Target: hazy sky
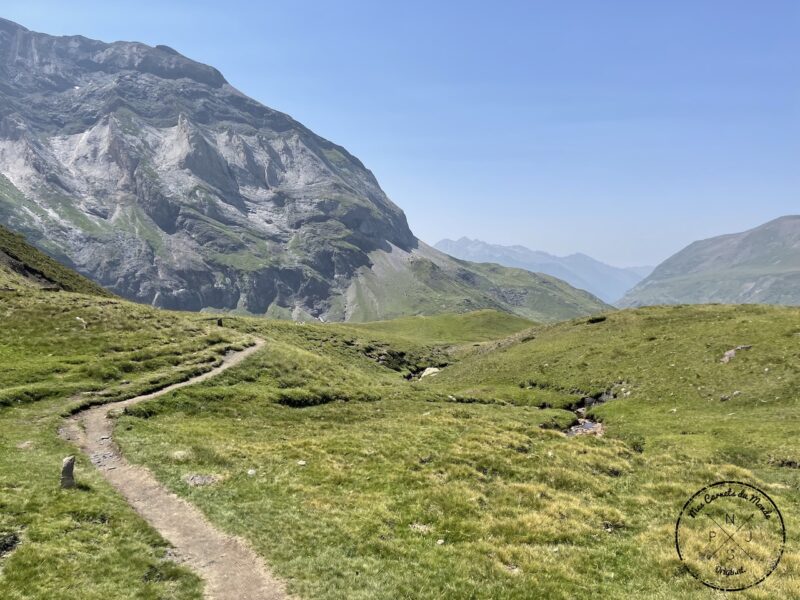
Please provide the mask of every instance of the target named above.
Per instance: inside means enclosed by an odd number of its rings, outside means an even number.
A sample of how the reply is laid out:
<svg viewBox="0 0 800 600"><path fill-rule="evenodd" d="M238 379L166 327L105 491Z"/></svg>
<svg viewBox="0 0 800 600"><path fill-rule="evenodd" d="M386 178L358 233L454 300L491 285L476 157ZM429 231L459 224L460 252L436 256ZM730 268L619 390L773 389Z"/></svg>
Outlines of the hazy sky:
<svg viewBox="0 0 800 600"><path fill-rule="evenodd" d="M580 251L618 265L657 263L694 239L746 229L781 215L800 213L800 3L796 0L598 0L402 2L302 1L154 2L3 0L0 15L39 31L170 45L189 57L218 67L234 86L265 104L288 113L318 133L346 147L371 168L390 197L406 211L413 230L426 242L465 235L496 243L515 243L560 254Z"/></svg>

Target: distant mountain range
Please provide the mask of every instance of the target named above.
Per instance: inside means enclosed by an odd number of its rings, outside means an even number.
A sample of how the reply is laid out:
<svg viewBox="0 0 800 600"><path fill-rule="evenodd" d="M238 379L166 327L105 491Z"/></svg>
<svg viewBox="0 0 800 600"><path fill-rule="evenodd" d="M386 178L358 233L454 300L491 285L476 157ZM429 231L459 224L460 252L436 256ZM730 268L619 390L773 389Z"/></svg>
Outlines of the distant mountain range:
<svg viewBox="0 0 800 600"><path fill-rule="evenodd" d="M32 31L0 18L0 221L64 264L126 298L170 309L232 311L285 318L359 321L490 308L544 321L568 318L607 309L601 300L550 276L457 260L420 242L409 229L404 212L387 197L370 171L344 148L320 137L287 115L264 106L233 88L218 70L185 57L171 48L131 42L106 43L79 36L56 37Z"/></svg>
<svg viewBox="0 0 800 600"><path fill-rule="evenodd" d="M478 262L496 263L504 266L521 268L529 271L548 274L561 279L580 289L586 290L605 301L611 303L616 301L652 271L652 267L647 266L624 268L615 267L596 260L584 254L578 253L563 257L555 256L542 251L532 250L521 245L508 246L492 244L463 237L457 240L444 239L435 244L435 248L457 258Z"/></svg>
<svg viewBox="0 0 800 600"><path fill-rule="evenodd" d="M800 305L800 215L779 218L745 232L725 235L694 242L662 263L646 278L634 287L622 300L620 304L627 307L657 304L702 303L754 303Z"/></svg>

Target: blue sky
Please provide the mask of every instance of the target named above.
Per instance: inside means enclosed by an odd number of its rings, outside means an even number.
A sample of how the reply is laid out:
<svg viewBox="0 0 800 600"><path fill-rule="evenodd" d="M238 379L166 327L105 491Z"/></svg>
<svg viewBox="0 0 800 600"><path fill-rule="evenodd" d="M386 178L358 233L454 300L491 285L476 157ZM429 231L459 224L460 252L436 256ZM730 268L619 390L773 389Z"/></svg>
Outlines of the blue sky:
<svg viewBox="0 0 800 600"><path fill-rule="evenodd" d="M189 57L217 66L237 88L271 107L287 112L320 134L348 148L374 172L390 197L406 211L413 230L426 242L465 235L503 244L515 243L560 254L580 251L617 265L655 264L695 239L746 229L781 215L800 213L800 2L793 0L586 0L450 2L263 1L123 2L4 0L0 15L39 31L55 34L80 34L108 41L123 39L170 45Z"/></svg>

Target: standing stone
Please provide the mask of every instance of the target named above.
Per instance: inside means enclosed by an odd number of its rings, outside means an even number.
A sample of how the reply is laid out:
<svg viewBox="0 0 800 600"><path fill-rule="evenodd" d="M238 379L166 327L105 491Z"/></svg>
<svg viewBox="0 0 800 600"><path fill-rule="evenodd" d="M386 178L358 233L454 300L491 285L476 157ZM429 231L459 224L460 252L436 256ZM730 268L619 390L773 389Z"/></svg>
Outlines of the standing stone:
<svg viewBox="0 0 800 600"><path fill-rule="evenodd" d="M69 456L63 459L62 466L60 483L62 488L67 489L75 487L74 470L75 456Z"/></svg>
<svg viewBox="0 0 800 600"><path fill-rule="evenodd" d="M220 327L224 326L223 325L223 321L222 318L219 318L217 321L217 325Z"/></svg>

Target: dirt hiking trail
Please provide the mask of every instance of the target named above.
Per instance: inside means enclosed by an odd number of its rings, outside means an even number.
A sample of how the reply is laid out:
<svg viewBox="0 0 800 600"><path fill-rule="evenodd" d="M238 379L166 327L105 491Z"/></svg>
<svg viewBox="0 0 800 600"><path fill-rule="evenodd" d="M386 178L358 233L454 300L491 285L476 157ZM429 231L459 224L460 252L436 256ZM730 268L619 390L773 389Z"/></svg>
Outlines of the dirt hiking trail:
<svg viewBox="0 0 800 600"><path fill-rule="evenodd" d="M291 598L286 593L284 584L273 576L261 558L241 539L223 532L210 523L198 509L162 486L148 469L130 464L122 455L112 438L114 421L109 415L127 407L162 396L180 388L208 380L235 366L259 350L265 342L259 339L255 345L224 357L222 364L212 370L183 382L175 384L155 392L126 400L89 408L71 417L61 432L63 437L77 444L104 476L126 499L135 510L175 548L170 553L170 558L189 567L205 581L204 597L210 600L274 600Z"/></svg>

